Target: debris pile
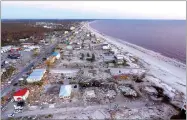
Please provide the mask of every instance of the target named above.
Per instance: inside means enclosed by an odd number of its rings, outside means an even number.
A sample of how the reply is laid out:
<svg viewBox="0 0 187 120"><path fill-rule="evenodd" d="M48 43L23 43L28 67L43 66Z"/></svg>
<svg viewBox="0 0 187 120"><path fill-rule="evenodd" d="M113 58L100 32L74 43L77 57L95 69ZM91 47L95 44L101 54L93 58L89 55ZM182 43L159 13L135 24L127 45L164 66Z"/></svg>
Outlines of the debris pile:
<svg viewBox="0 0 187 120"><path fill-rule="evenodd" d="M117 93L113 90L109 90L106 95L109 99L114 98L115 98L116 94Z"/></svg>
<svg viewBox="0 0 187 120"><path fill-rule="evenodd" d="M127 86L119 86L119 88L124 96L130 96L137 97L137 92L129 87Z"/></svg>

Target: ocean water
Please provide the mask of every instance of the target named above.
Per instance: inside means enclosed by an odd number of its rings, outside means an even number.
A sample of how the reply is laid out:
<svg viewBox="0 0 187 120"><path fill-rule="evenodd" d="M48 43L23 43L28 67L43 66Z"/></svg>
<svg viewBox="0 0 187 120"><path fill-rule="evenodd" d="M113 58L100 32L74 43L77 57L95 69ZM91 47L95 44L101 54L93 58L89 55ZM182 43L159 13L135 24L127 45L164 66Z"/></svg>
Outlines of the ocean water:
<svg viewBox="0 0 187 120"><path fill-rule="evenodd" d="M184 20L97 20L90 24L91 27L97 30L102 33L112 37L118 38L137 45L153 51L158 52L165 56L172 58L174 58L182 62L182 63L186 63L186 21Z"/></svg>

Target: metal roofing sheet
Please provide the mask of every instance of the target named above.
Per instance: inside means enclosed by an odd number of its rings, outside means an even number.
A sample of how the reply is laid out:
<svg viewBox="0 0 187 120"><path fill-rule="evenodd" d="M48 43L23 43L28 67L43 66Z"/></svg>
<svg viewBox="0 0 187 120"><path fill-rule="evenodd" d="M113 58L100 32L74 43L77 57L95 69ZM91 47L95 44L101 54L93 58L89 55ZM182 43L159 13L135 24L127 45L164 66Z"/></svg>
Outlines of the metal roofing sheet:
<svg viewBox="0 0 187 120"><path fill-rule="evenodd" d="M44 69L35 69L30 75L27 79L38 79L42 77L46 70Z"/></svg>
<svg viewBox="0 0 187 120"><path fill-rule="evenodd" d="M60 89L59 97L63 97L70 96L72 88L71 85L62 85Z"/></svg>

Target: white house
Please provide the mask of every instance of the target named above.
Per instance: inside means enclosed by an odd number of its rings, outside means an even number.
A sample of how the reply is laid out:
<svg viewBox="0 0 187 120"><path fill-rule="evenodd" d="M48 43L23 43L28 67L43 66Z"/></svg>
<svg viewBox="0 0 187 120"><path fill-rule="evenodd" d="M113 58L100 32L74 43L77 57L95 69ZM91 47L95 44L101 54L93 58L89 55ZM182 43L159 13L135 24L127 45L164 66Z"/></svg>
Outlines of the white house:
<svg viewBox="0 0 187 120"><path fill-rule="evenodd" d="M96 96L94 90L88 90L90 91L85 91L84 96L84 97L89 98L95 98Z"/></svg>
<svg viewBox="0 0 187 120"><path fill-rule="evenodd" d="M111 49L109 45L105 45L101 48L104 50L110 50Z"/></svg>

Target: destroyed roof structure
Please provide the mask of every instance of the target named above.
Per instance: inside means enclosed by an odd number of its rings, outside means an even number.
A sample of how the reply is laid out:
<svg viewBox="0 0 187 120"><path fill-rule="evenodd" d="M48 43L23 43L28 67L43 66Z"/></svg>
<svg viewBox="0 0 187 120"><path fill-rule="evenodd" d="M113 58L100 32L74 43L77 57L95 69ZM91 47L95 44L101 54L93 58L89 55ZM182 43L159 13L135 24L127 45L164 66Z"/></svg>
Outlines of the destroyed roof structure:
<svg viewBox="0 0 187 120"><path fill-rule="evenodd" d="M104 56L104 62L113 62L115 60L114 56Z"/></svg>
<svg viewBox="0 0 187 120"><path fill-rule="evenodd" d="M85 98L95 98L96 96L94 90L88 90L87 92L86 90L84 94Z"/></svg>
<svg viewBox="0 0 187 120"><path fill-rule="evenodd" d="M71 69L66 68L62 69L53 69L49 71L52 73L62 73L63 74L67 77L71 77L76 76L79 71L79 69Z"/></svg>
<svg viewBox="0 0 187 120"><path fill-rule="evenodd" d="M135 69L131 68L110 68L110 71L111 75L114 75L112 76L116 75L127 74L125 75L132 74L141 75L146 72L146 70L137 68L138 69L134 68Z"/></svg>

